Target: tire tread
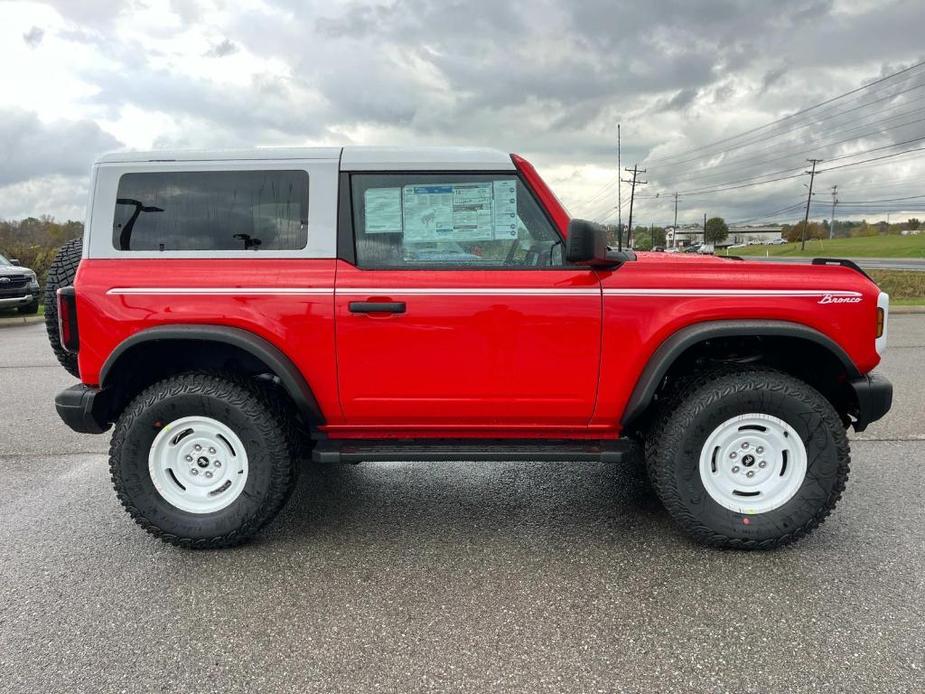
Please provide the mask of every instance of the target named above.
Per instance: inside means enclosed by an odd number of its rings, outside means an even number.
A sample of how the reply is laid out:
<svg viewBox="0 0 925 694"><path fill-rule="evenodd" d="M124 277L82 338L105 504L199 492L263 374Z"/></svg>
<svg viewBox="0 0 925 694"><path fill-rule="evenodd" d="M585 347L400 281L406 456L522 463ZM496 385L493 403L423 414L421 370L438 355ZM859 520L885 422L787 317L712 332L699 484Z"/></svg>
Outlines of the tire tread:
<svg viewBox="0 0 925 694"><path fill-rule="evenodd" d="M824 522L840 499L845 488L850 470L850 452L848 439L840 418L830 403L811 386L781 371L759 367L746 367L733 372L721 367L706 371L676 384L663 400L645 441L646 468L653 487L675 523L697 541L712 547L751 550L773 549L793 542L807 535ZM836 479L824 503L818 507L806 521L789 532L774 538L761 540L728 537L709 528L694 516L683 502L680 493L671 480L669 459L670 451L679 449L684 433L691 427L696 416L722 399L743 390L764 390L777 391L800 402L820 414L836 443L837 466Z"/></svg>
<svg viewBox="0 0 925 694"><path fill-rule="evenodd" d="M214 549L231 547L244 543L276 516L287 500L295 484L298 468L294 463L292 442L285 427L277 420L277 412L262 390L250 381L227 373L203 372L186 372L155 383L137 395L124 411L116 424L109 451L111 481L121 504L137 524L150 534L169 544L190 549ZM127 494L118 461L119 453L135 420L163 398L180 395L200 395L214 397L246 413L270 444L269 456L273 463L269 494L258 513L248 518L234 531L208 538L194 538L177 535L165 531L144 515Z"/></svg>

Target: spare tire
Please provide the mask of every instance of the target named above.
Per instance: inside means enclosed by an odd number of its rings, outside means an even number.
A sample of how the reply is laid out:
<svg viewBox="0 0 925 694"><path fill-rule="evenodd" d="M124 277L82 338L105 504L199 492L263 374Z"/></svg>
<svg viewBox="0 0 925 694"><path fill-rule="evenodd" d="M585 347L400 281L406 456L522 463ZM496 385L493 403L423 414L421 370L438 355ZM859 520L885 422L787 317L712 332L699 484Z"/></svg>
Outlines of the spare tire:
<svg viewBox="0 0 925 694"><path fill-rule="evenodd" d="M68 352L61 346L58 324L57 299L57 290L62 287L72 286L73 282L82 254L82 239L78 238L64 244L59 250L49 269L46 281L44 304L46 309L44 313L46 329L51 347L60 364L72 375L79 378L77 355Z"/></svg>

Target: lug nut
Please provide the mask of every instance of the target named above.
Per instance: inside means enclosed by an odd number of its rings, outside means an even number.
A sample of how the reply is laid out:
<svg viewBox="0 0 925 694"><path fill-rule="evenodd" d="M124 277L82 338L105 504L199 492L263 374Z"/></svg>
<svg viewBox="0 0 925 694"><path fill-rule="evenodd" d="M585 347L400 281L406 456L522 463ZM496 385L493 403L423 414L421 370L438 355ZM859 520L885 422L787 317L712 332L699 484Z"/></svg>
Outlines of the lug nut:
<svg viewBox="0 0 925 694"><path fill-rule="evenodd" d="M751 470L747 472L746 475L748 478L752 478L754 476L755 472ZM209 474L208 472L207 475Z"/></svg>
<svg viewBox="0 0 925 694"><path fill-rule="evenodd" d="M214 461L214 465L216 468L220 468L222 465L221 461L217 460Z"/></svg>
<svg viewBox="0 0 925 694"><path fill-rule="evenodd" d="M758 446L756 449L756 453L761 454L764 452L764 448L762 446Z"/></svg>
<svg viewBox="0 0 925 694"><path fill-rule="evenodd" d="M190 473L191 475L195 476L199 474L199 470L196 468L191 468Z"/></svg>
<svg viewBox="0 0 925 694"><path fill-rule="evenodd" d="M204 474L206 478L212 478L213 474L211 471L206 471Z"/></svg>
<svg viewBox="0 0 925 694"><path fill-rule="evenodd" d="M732 468L732 472L734 473L738 473L740 469L738 466L733 466Z"/></svg>
<svg viewBox="0 0 925 694"><path fill-rule="evenodd" d="M211 447L207 450L209 450L209 453L214 455L216 453L216 449L213 447Z"/></svg>
<svg viewBox="0 0 925 694"><path fill-rule="evenodd" d="M730 453L730 458L732 459L736 459L738 454L734 451Z"/></svg>
<svg viewBox="0 0 925 694"><path fill-rule="evenodd" d="M194 448L197 451L201 451L202 449L201 445L200 444L196 444L195 443Z"/></svg>
<svg viewBox="0 0 925 694"><path fill-rule="evenodd" d="M747 449L749 448L749 444L748 442L744 442L741 444L741 448L743 449Z"/></svg>
<svg viewBox="0 0 925 694"><path fill-rule="evenodd" d="M186 454L185 459L187 462L191 462L193 461L193 457L191 455L187 455Z"/></svg>
<svg viewBox="0 0 925 694"><path fill-rule="evenodd" d="M762 460L758 463L759 468L765 468L767 464L766 461Z"/></svg>

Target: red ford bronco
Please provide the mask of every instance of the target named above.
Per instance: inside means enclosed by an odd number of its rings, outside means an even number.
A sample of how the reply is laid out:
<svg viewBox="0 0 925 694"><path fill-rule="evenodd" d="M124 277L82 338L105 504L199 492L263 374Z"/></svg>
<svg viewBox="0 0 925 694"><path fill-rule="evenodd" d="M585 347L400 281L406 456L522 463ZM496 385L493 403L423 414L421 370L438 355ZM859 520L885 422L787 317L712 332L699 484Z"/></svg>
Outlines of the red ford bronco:
<svg viewBox="0 0 925 694"><path fill-rule="evenodd" d="M893 387L873 372L885 348L888 298L862 270L846 260L818 259L810 265L755 263L735 259L610 249L602 227L570 217L527 160L492 150L456 148L409 149L348 147L220 152L121 153L104 156L93 166L85 238L63 249L49 277L59 304L48 312L58 358L82 381L55 398L60 417L77 432L102 433L114 424L109 465L118 498L139 525L165 541L188 547L222 547L244 542L276 515L293 487L300 458L326 463L393 460L645 461L652 484L674 520L695 539L717 547L770 548L795 540L819 526L840 498L849 472L848 426L860 431L889 411Z"/></svg>

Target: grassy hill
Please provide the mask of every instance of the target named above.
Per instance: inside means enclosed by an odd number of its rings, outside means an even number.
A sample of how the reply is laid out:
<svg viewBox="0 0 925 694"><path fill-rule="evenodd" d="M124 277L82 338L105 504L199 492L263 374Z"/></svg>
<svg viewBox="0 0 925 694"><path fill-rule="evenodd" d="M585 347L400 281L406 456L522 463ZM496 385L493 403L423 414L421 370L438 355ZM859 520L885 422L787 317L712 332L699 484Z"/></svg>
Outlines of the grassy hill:
<svg viewBox="0 0 925 694"><path fill-rule="evenodd" d="M820 256L854 258L866 257L887 258L925 258L925 233L915 236L886 235L882 236L816 240L807 240L805 250L801 252L799 243L792 243L774 246L752 246L730 249L729 254L742 256L757 255L804 257L816 257Z"/></svg>

